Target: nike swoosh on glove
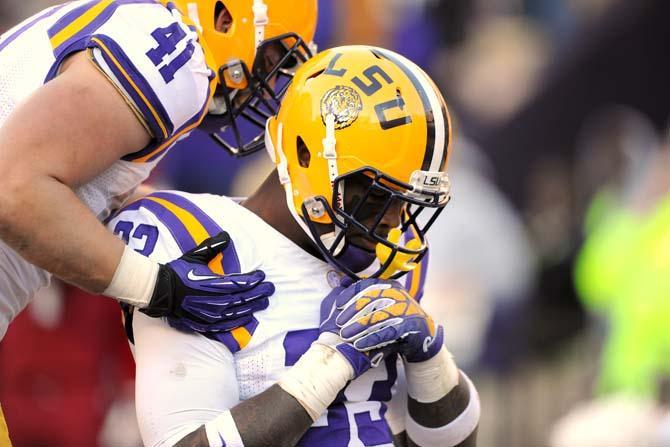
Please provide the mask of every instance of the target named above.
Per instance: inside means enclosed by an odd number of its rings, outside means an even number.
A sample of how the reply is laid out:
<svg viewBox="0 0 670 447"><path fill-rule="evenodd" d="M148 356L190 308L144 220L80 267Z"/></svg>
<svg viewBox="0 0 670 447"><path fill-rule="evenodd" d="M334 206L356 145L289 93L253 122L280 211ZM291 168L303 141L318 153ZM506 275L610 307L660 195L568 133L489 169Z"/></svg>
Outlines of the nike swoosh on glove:
<svg viewBox="0 0 670 447"><path fill-rule="evenodd" d="M257 270L247 273L217 274L208 267L209 262L228 247L230 240L228 233L223 232L207 239L193 249L172 262L160 266L157 282L149 305L140 311L152 317L168 317L169 324L176 329L200 332L222 332L231 330L251 322L253 313L267 308L269 304L268 297L274 293L275 289L272 283L264 281L265 275L263 271Z"/></svg>
<svg viewBox="0 0 670 447"><path fill-rule="evenodd" d="M439 352L443 344L444 334L442 326L436 325L432 319L409 294L399 282L390 280L367 279L356 283L365 288L362 292L354 295L344 307L334 322L340 329L342 339L352 344L358 350L363 352L381 348L391 343L396 343L397 351L409 362L422 362L431 358Z"/></svg>
<svg viewBox="0 0 670 447"><path fill-rule="evenodd" d="M341 336L341 329L347 321L341 318L342 312L358 299L380 288L380 284L388 281L376 279L368 279L353 283L349 277L343 277L340 285L332 290L321 303L321 314L320 335L316 342L330 346L338 350L353 367L355 377L359 376L372 367L378 366L386 356L390 355L394 350L384 347L392 343L397 339L389 339L386 343L366 349L362 349L355 347L351 340L344 340Z"/></svg>

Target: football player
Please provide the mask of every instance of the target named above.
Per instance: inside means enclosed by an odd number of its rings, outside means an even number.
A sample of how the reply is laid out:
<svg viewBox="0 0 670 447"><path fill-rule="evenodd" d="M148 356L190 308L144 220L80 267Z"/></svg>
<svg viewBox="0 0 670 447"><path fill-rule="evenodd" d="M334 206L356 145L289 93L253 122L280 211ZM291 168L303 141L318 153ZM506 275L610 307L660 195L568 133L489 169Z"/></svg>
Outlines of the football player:
<svg viewBox="0 0 670 447"><path fill-rule="evenodd" d="M262 268L277 290L268 308L255 313L251 322L228 333L178 331L162 320L127 311L126 326L136 360L136 402L141 433L146 446L438 446L474 445L480 405L474 385L457 367L443 344L444 332L419 305L427 266L425 234L450 199L450 185L446 171L452 127L443 98L428 76L412 62L393 52L374 47L352 46L327 50L301 66L277 115L266 122L266 146L277 168L250 198L240 203L224 197L167 191L154 193L127 206L108 223L111 230L126 235L141 227L157 236L154 240L127 239L130 247L162 262L201 247L224 245L223 254L208 266L213 271L231 273ZM209 271L196 269L193 275L207 282ZM395 389L401 370L407 389Z"/></svg>
<svg viewBox="0 0 670 447"><path fill-rule="evenodd" d="M47 284L51 273L92 292L112 296L143 309L148 315L200 320L201 307L182 305L185 297L246 292L250 302L262 300L236 310L248 312L262 306L272 287L262 282L262 272L239 276L227 287L189 280L188 271L205 261L193 258L161 265L128 248L100 224L130 196L175 142L187 136L206 119L215 139L237 155L261 149L264 121L275 112L293 68L311 55L310 44L316 23L316 0L98 0L70 2L44 10L0 36L0 340L12 319L22 310L38 288ZM141 229L124 236L151 242L156 236ZM239 315L230 311L219 316L219 323Z"/></svg>

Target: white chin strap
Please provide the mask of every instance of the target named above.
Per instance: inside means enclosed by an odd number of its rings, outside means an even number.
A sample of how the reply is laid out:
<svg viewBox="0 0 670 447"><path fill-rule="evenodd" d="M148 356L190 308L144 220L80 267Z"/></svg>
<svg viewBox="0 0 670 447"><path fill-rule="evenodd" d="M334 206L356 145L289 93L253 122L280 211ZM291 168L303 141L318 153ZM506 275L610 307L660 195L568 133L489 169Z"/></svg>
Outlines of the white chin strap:
<svg viewBox="0 0 670 447"><path fill-rule="evenodd" d="M288 208L294 219L308 236L313 239L310 231L306 224L297 212L293 198L293 192L292 183L288 171L287 160L282 147L283 135L283 123L278 123L277 130L277 146L276 149L270 137L269 127L271 118L266 121L265 141L265 145L271 159L276 165L280 183L284 188L286 196L286 200ZM278 155L279 161L276 160Z"/></svg>
<svg viewBox="0 0 670 447"><path fill-rule="evenodd" d="M322 140L323 148L323 155L328 164L329 181L333 190L334 188L334 182L339 174L337 160L335 128L335 117L332 113L327 115L325 119L326 129L326 137ZM336 238L342 230L339 227L334 225L334 231L323 235L320 237L325 247L331 248ZM344 190L343 183L339 182L335 197L338 206L343 210ZM337 256L345 246L343 237L334 251L334 255Z"/></svg>
<svg viewBox="0 0 670 447"><path fill-rule="evenodd" d="M268 12L268 8L263 0L254 0L253 4L252 9L254 15L255 37L255 48L258 48L265 39L265 28L269 23Z"/></svg>
<svg viewBox="0 0 670 447"><path fill-rule="evenodd" d="M193 23L197 28L199 33L202 33L203 31L199 16L198 5L196 2L190 2L186 4L187 9L186 14Z"/></svg>
<svg viewBox="0 0 670 447"><path fill-rule="evenodd" d="M266 149L271 159L276 165L280 183L284 187L288 209L296 221L307 235L313 240L313 236L307 225L298 213L295 206L293 189L291 179L289 175L287 159L283 150L283 123L279 122L277 128L277 146L275 147L270 137L269 126L271 118L266 121L265 142ZM337 157L335 147L336 147L335 128L335 119L333 115L326 116L326 136L323 140L323 153L328 162L329 178L332 186L334 180L338 175ZM327 233L320 237L323 244L328 250L332 246L340 229L334 225L334 232ZM344 245L343 239L335 251L336 256L343 249ZM343 191L338 191L338 200L342 200L340 198Z"/></svg>

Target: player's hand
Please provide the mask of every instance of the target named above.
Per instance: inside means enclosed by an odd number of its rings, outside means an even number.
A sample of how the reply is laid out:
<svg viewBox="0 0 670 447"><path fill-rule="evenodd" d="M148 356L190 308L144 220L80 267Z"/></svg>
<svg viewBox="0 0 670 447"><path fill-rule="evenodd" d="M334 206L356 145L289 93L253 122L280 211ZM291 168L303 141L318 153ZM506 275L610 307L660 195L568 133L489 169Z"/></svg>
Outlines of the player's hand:
<svg viewBox="0 0 670 447"><path fill-rule="evenodd" d="M409 362L420 362L430 359L440 351L444 338L443 326L436 325L432 319L397 281L387 281L368 279L355 284L359 287L367 287L364 291L353 296L337 317L336 323L340 328L340 335L344 341L351 343L358 350L364 352L381 348L393 342L399 353Z"/></svg>
<svg viewBox="0 0 670 447"><path fill-rule="evenodd" d="M265 309L269 304L268 297L274 293L274 284L264 281L265 274L258 270L244 274L217 274L208 267L208 263L228 246L230 238L226 232L222 232L208 239L176 260L160 267L157 282L149 305L141 311L152 317L168 317L169 324L178 329L202 332L218 332L231 330L251 321L253 313Z"/></svg>
<svg viewBox="0 0 670 447"><path fill-rule="evenodd" d="M367 279L352 284L349 278L345 277L340 285L332 290L328 296L321 302L321 315L320 334L317 342L336 348L353 367L355 377L359 376L370 368L379 365L386 355L392 351L383 348L397 340L395 338L386 340L368 348L356 347L353 340L345 340L341 335L341 331L349 322L349 317L343 316L343 312L348 309L358 300L369 294L374 294L379 290L385 287L389 281L377 279Z"/></svg>

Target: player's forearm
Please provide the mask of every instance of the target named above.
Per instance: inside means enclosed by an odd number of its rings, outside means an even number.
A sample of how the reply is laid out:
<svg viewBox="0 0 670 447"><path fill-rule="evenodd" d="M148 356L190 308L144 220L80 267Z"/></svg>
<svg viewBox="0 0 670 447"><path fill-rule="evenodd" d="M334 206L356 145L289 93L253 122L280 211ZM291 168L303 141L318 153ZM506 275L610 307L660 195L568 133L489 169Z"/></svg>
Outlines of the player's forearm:
<svg viewBox="0 0 670 447"><path fill-rule="evenodd" d="M32 176L25 174L10 178L0 179L0 238L28 261L52 273L66 281L96 293L102 292L111 282L124 249L123 242L107 231L104 227L68 186L49 176Z"/></svg>
<svg viewBox="0 0 670 447"><path fill-rule="evenodd" d="M405 370L408 389L408 411L405 421L407 446L437 447L474 446L476 442L476 430L478 425L480 409L478 395L474 386L464 373L459 371L450 354L444 345L438 354L426 361L414 363L405 362Z"/></svg>
<svg viewBox="0 0 670 447"><path fill-rule="evenodd" d="M462 414L466 411L471 398L477 398L474 396L470 396L469 386L463 378L458 385L451 390L448 394L438 401L431 403L422 403L408 396L408 414L419 426L435 430L445 427L452 423ZM476 427L470 433L465 435L465 440L455 443L450 443L448 447L472 447L476 445L476 436L477 430ZM406 436L407 446L414 447L420 445L413 441L411 436Z"/></svg>
<svg viewBox="0 0 670 447"><path fill-rule="evenodd" d="M232 409L231 413L238 427L245 446L250 447L271 447L294 446L309 428L313 422L306 410L296 399L277 385L273 386L253 399L243 402ZM259 426L264 428L259 430Z"/></svg>
<svg viewBox="0 0 670 447"><path fill-rule="evenodd" d="M276 384L262 393L235 406L230 412L240 439L244 447L287 447L296 445L300 439L312 424L312 420L299 402ZM208 447L212 444L209 439L214 438L213 442L218 441L216 433L208 435L208 429L205 424L176 443L174 447ZM224 445L237 445L229 432Z"/></svg>

